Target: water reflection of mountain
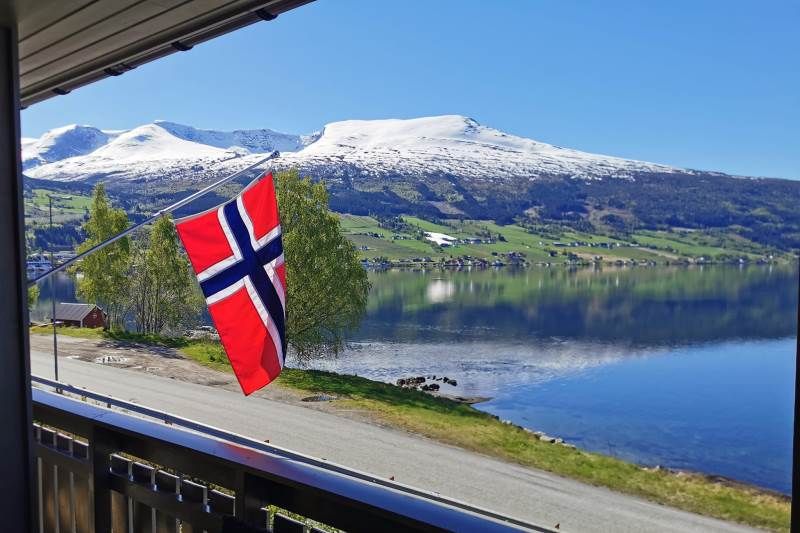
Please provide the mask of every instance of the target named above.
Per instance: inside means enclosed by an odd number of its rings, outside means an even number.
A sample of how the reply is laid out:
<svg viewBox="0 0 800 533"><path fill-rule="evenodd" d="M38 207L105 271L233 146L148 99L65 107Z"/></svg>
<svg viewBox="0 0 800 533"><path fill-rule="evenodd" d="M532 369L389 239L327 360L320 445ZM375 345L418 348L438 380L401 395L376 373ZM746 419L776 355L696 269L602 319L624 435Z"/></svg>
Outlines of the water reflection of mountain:
<svg viewBox="0 0 800 533"><path fill-rule="evenodd" d="M715 266L702 268L649 268L568 270L564 268L532 269L522 271L420 272L396 271L371 274L372 290L368 314L359 331L350 337L354 340L392 339L396 342L443 342L459 340L492 339L517 340L551 338L577 339L644 346L653 346L722 341L732 339L764 339L791 336L796 333L797 291L798 273L796 268Z"/></svg>

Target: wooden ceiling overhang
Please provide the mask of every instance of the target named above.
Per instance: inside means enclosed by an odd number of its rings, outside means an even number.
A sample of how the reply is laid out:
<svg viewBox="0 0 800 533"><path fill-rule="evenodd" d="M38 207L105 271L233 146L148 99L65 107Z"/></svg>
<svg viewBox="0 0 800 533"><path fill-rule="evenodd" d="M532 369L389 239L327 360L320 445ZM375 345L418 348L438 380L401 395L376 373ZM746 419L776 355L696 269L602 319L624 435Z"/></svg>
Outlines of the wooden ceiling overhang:
<svg viewBox="0 0 800 533"><path fill-rule="evenodd" d="M118 76L143 64L176 52L189 50L195 45L254 23L271 19L313 0L25 0L18 0L15 4L19 45L20 103L22 108L109 76Z"/></svg>

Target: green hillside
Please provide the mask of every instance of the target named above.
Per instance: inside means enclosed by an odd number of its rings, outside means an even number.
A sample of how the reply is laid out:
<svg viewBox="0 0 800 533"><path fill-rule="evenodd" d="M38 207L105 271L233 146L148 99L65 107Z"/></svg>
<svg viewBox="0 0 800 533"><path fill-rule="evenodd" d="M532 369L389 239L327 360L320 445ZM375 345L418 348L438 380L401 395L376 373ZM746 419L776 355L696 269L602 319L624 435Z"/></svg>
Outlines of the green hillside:
<svg viewBox="0 0 800 533"><path fill-rule="evenodd" d="M475 261L534 264L541 263L561 264L565 262L577 263L630 261L656 263L693 262L788 261L794 258L790 253L753 241L730 229L699 229L639 230L627 232L600 231L593 233L579 231L568 225L544 224L525 226L518 224L501 225L489 220L471 220L449 219L433 221L407 215L382 217L339 213L339 218L347 236L359 250L362 259L405 263ZM30 250L71 249L83 239L80 228L90 201L90 191L64 186L26 188L25 195L26 224ZM452 246L438 246L426 239L425 232L442 233L457 240ZM141 214L141 206L127 197L113 200L133 214ZM53 195L53 230L49 229L48 195Z"/></svg>
<svg viewBox="0 0 800 533"><path fill-rule="evenodd" d="M485 220L446 220L434 222L411 216L383 218L346 214L338 214L343 228L364 259L414 263L447 261L452 259L469 258L506 264L517 262L533 263L600 262L630 261L655 263L698 262L781 261L790 260L791 256L754 242L730 232L717 231L671 230L654 231L642 230L625 235L608 235L585 233L570 228L550 225L526 228L516 224L501 225ZM439 246L426 239L426 232L440 233L457 239L452 246Z"/></svg>

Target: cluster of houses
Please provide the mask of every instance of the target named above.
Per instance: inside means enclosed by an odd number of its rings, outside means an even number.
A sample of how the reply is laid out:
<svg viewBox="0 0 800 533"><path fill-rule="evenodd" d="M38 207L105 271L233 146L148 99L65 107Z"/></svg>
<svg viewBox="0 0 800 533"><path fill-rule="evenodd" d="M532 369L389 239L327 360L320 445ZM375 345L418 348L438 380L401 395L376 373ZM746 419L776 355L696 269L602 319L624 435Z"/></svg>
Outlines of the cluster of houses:
<svg viewBox="0 0 800 533"><path fill-rule="evenodd" d="M32 274L36 274L50 270L54 266L59 265L76 255L72 252L61 251L53 253L53 260L51 264L50 254L39 253L28 256L26 263L26 269L29 276Z"/></svg>
<svg viewBox="0 0 800 533"><path fill-rule="evenodd" d="M361 264L368 268L388 268L393 266L434 265L450 268L472 267L477 268L500 267L509 266L520 266L528 264L524 253L512 251L508 253L501 253L493 252L493 258L487 259L465 255L458 257L452 257L448 259L434 259L430 257L416 257L394 261L390 261L385 258L363 259Z"/></svg>
<svg viewBox="0 0 800 533"><path fill-rule="evenodd" d="M483 238L472 237L468 238L458 239L458 244L493 244L497 241L492 238Z"/></svg>
<svg viewBox="0 0 800 533"><path fill-rule="evenodd" d="M547 243L543 241L539 241L539 246L544 246L551 245L555 247L587 247L609 249L623 247L637 248L640 246L635 243L611 242L597 242L577 241L565 242L555 241L551 243Z"/></svg>
<svg viewBox="0 0 800 533"><path fill-rule="evenodd" d="M499 267L507 266L505 262L499 259L495 259L490 261L486 259L472 257L470 256L462 256L464 257L452 258L444 262L445 267L453 267L457 268L464 267L472 267L480 269L490 267L488 266Z"/></svg>
<svg viewBox="0 0 800 533"><path fill-rule="evenodd" d="M47 271L52 268L52 264L49 259L43 255L32 255L34 256L29 256L26 262L26 269L29 275L35 273Z"/></svg>

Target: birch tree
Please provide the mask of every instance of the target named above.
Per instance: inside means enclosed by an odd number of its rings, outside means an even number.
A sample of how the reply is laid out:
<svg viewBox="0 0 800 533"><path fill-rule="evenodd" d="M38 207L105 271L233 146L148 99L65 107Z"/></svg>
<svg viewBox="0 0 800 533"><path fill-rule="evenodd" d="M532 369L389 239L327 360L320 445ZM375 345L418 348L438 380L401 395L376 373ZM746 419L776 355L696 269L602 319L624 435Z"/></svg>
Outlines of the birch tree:
<svg viewBox="0 0 800 533"><path fill-rule="evenodd" d="M191 322L196 318L202 307L203 301L188 261L182 251L173 222L167 215L158 219L151 228L146 246L137 246L131 266L131 288L130 299L137 331L143 333L159 333Z"/></svg>
<svg viewBox="0 0 800 533"><path fill-rule="evenodd" d="M300 361L337 354L344 346L345 333L358 325L365 311L370 284L353 245L343 234L338 218L329 211L328 194L323 183L312 183L309 178L301 179L296 170L278 174L276 178L276 190L281 218L282 234L287 273L286 324L288 341L294 356Z"/></svg>
<svg viewBox="0 0 800 533"><path fill-rule="evenodd" d="M73 272L79 272L77 283L77 292L80 297L103 308L108 315L109 326L113 328L123 327L125 310L128 306L129 283L128 274L130 254L130 240L126 237L84 258ZM94 189L92 203L89 209L89 217L83 226L87 238L77 249L79 254L126 229L129 225L129 221L124 211L112 207L106 194L104 184L97 184Z"/></svg>
<svg viewBox="0 0 800 533"><path fill-rule="evenodd" d="M28 310L31 310L35 306L38 301L40 294L40 290L37 284L32 286L28 287L27 294L27 302Z"/></svg>

